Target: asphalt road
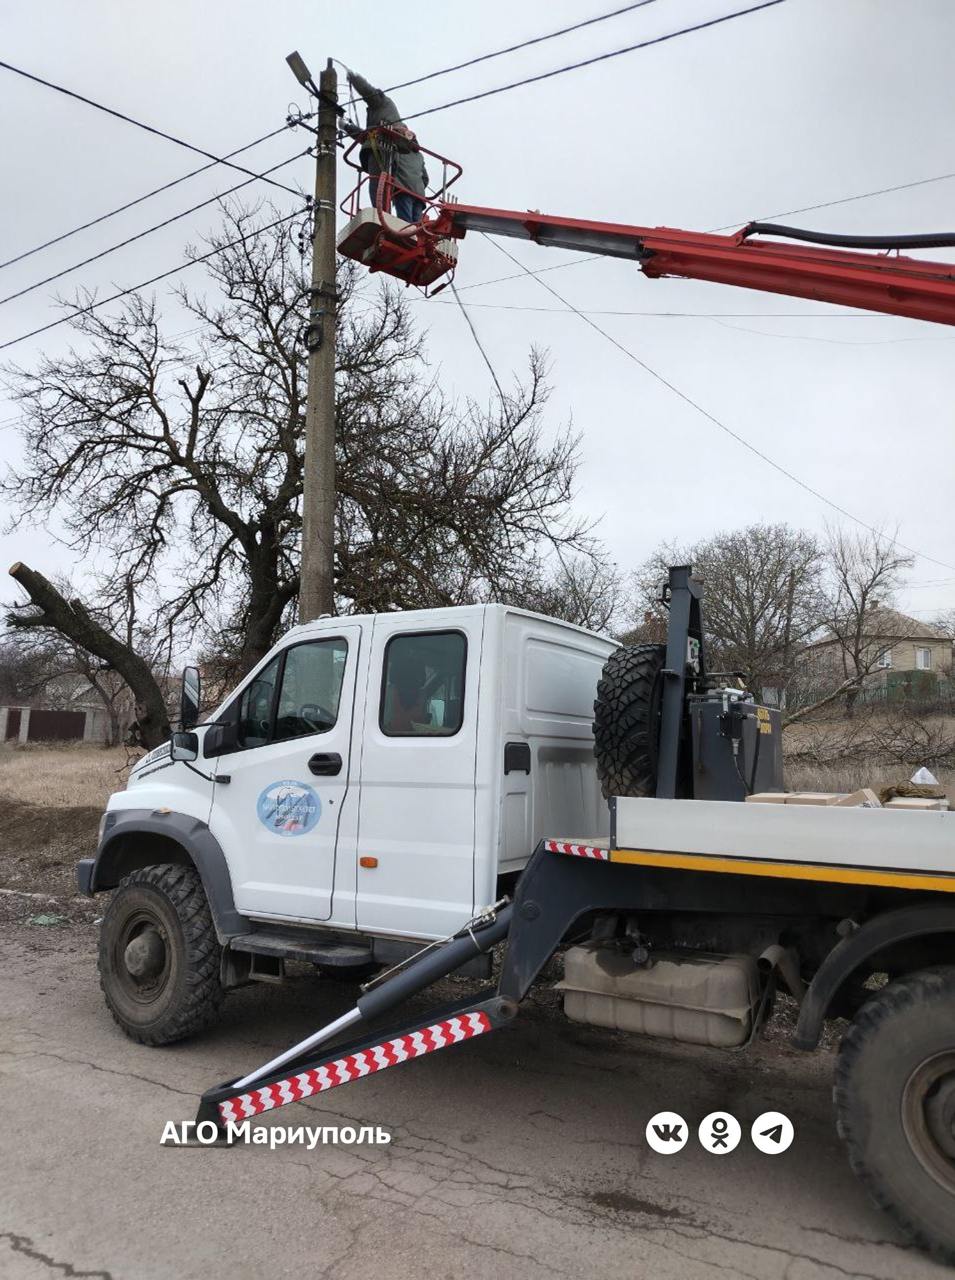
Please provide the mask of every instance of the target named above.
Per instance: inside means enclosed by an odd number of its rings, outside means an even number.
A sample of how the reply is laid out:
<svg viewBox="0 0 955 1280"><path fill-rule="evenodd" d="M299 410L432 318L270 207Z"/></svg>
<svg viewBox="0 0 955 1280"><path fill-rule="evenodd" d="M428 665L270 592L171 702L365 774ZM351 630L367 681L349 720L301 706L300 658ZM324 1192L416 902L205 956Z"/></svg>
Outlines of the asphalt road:
<svg viewBox="0 0 955 1280"><path fill-rule="evenodd" d="M394 1134L385 1147L178 1149L158 1145L166 1120L192 1119L201 1089L252 1067L349 1006L350 989L305 976L281 988L256 986L231 995L218 1028L192 1043L157 1051L132 1044L112 1025L97 988L92 921L47 927L22 923L29 910L8 900L0 934L0 1276L17 1280L130 1280L300 1277L368 1280L368 1276L520 1278L585 1277L668 1280L742 1276L760 1280L826 1280L856 1276L903 1280L952 1275L908 1246L867 1199L849 1171L830 1116L830 1056L805 1058L773 1042L741 1055L633 1041L562 1022L546 1005L531 1007L512 1027L275 1112L262 1123L380 1124ZM744 1123L744 1139L735 1152L719 1158L704 1152L694 1137L677 1156L656 1156L644 1141L645 1124L658 1110L678 1110L693 1126L712 1110L728 1109ZM762 1156L748 1143L748 1124L766 1109L786 1112L797 1126L793 1146L780 1157Z"/></svg>

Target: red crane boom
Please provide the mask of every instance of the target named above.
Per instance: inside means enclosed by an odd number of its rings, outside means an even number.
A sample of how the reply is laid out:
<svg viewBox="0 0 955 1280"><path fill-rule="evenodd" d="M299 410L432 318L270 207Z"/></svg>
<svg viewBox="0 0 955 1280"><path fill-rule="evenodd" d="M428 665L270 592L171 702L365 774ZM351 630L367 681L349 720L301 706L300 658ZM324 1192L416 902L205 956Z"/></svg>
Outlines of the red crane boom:
<svg viewBox="0 0 955 1280"><path fill-rule="evenodd" d="M439 194L425 200L425 212L417 223L405 223L388 213L395 182L385 174L378 182L375 201L361 205L364 176L342 208L352 217L339 239L339 251L376 271L382 271L421 287L449 283L457 262L457 242L469 231L529 240L534 243L633 260L650 279L668 276L701 280L946 324L955 324L955 264L900 256L898 249L955 245L955 235L892 237L830 236L757 222L729 235L585 220L530 211L504 210L457 203L446 191L460 174L460 168L437 156L445 174ZM777 243L766 236L782 236L816 243ZM455 172L447 178L449 164Z"/></svg>

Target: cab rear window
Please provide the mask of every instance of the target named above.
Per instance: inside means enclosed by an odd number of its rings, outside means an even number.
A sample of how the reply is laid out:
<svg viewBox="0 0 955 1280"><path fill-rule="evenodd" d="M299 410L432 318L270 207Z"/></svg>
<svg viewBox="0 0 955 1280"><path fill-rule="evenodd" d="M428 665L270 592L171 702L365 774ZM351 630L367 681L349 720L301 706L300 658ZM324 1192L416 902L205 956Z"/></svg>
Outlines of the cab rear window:
<svg viewBox="0 0 955 1280"><path fill-rule="evenodd" d="M383 734L398 737L440 737L456 735L462 724L467 651L466 637L459 632L431 632L400 635L391 638L385 648L379 721Z"/></svg>

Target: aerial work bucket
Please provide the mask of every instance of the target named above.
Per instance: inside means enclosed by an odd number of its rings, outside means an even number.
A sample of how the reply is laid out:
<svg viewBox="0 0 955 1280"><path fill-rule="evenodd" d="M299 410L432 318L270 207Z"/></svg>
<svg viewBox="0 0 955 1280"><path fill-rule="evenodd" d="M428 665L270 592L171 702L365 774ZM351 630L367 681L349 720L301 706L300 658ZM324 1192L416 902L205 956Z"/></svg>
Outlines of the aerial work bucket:
<svg viewBox="0 0 955 1280"><path fill-rule="evenodd" d="M447 190L461 174L461 167L422 147L420 151L439 163L442 181L435 191L421 196L400 185L390 173L366 174L352 156L362 142L356 141L345 153L344 160L360 173L359 181L340 206L350 219L339 235L337 245L340 254L360 263L372 272L381 271L426 290L440 279L439 290L451 282L457 262L457 240L460 234L454 231L446 206L449 202ZM418 220L410 223L390 212L395 197L403 194L413 197L423 207ZM390 136L403 142L403 135L382 125L375 132L380 143L387 144Z"/></svg>

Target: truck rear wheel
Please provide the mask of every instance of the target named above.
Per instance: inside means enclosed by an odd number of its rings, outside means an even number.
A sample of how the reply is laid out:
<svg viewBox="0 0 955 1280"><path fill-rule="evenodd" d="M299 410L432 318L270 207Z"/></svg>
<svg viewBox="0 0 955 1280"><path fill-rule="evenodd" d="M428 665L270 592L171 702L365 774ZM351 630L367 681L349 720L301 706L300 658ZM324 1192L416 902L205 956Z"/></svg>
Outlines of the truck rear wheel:
<svg viewBox="0 0 955 1280"><path fill-rule="evenodd" d="M643 644L619 649L611 654L604 666L594 705L595 719L593 724L597 769L604 796L650 796L655 795L661 700L666 651L663 645Z"/></svg>
<svg viewBox="0 0 955 1280"><path fill-rule="evenodd" d="M216 1016L223 997L220 975L221 950L200 878L192 867L165 864L138 869L122 880L114 892L102 921L99 946L100 985L113 1018L130 1038L147 1045L161 1045L180 1040L203 1028Z"/></svg>
<svg viewBox="0 0 955 1280"><path fill-rule="evenodd" d="M840 1135L847 1144L850 1163L878 1205L889 1212L915 1242L949 1264L955 1263L955 966L921 970L887 985L860 1009L843 1040L837 1064L834 1094Z"/></svg>

